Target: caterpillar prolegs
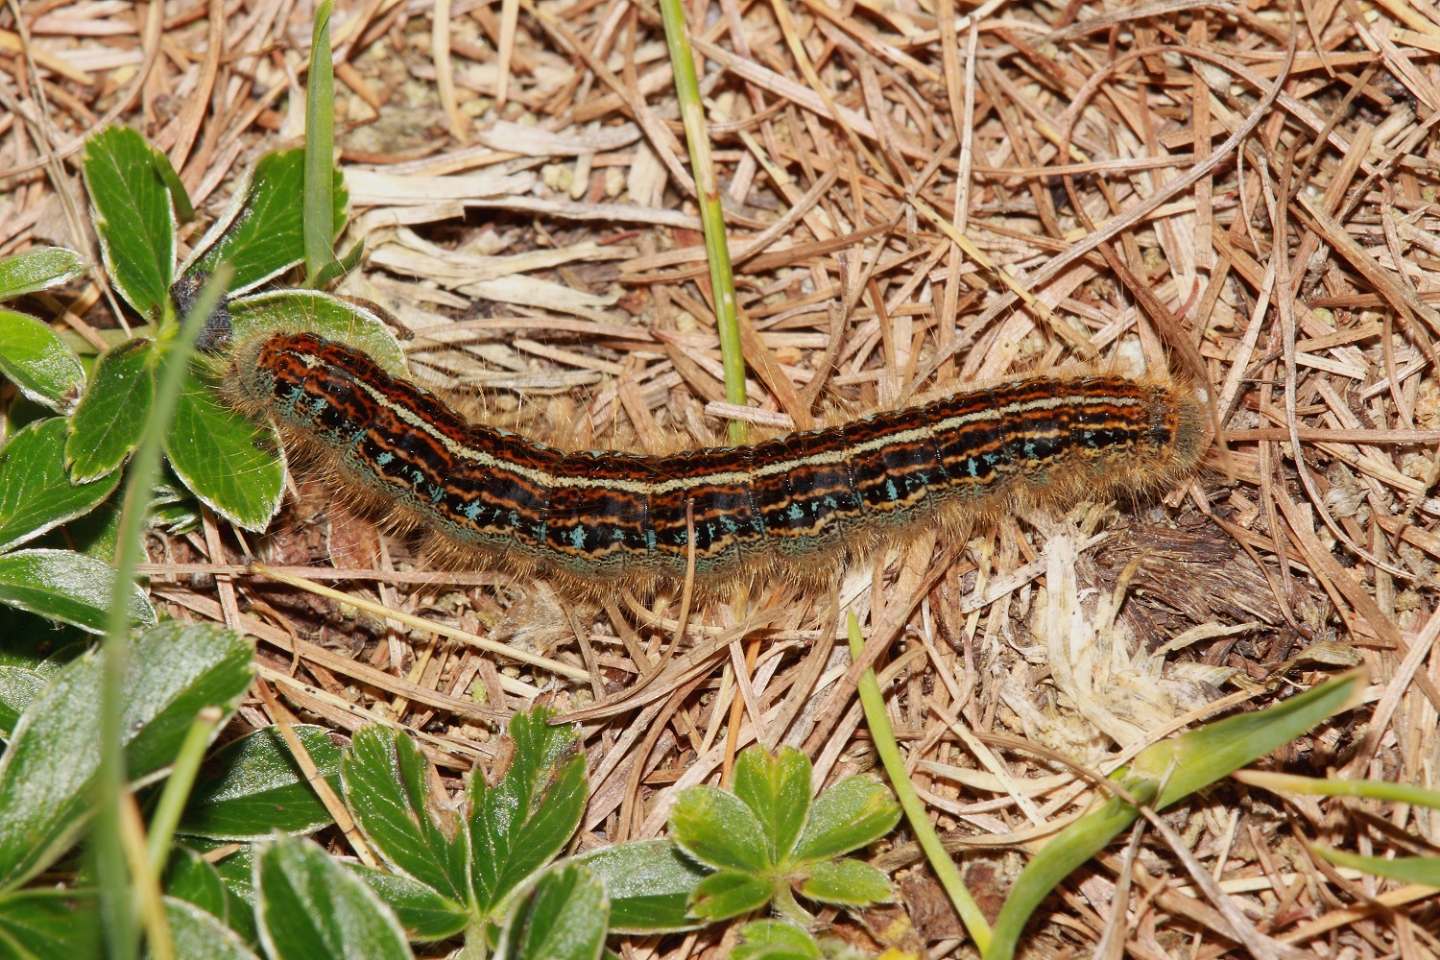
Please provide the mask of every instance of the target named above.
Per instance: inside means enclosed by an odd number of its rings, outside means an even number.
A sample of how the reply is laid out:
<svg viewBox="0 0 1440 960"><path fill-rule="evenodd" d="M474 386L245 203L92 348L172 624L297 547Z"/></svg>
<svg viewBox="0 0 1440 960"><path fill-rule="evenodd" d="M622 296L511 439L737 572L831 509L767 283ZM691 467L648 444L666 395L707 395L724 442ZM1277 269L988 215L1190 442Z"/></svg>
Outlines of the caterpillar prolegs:
<svg viewBox="0 0 1440 960"><path fill-rule="evenodd" d="M591 587L682 578L693 549L697 582L710 587L780 569L809 576L851 553L908 537L925 527L982 518L1019 506L1138 494L1172 484L1194 468L1202 452L1203 408L1184 384L1100 375L1026 378L824 428L793 433L745 446L703 448L660 457L609 451L568 452L464 418L433 393L388 373L363 352L312 333L278 332L241 343L232 352L224 390L236 409L275 421L290 444L300 444L337 473L478 561L521 573L536 568L560 580Z"/></svg>

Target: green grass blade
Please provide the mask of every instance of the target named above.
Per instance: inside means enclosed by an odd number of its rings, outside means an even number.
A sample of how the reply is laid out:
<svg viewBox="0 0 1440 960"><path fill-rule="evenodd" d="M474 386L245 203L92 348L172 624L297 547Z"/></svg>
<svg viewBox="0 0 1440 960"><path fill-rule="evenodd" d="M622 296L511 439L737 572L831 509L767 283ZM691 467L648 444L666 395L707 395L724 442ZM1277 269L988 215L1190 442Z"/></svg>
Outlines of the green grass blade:
<svg viewBox="0 0 1440 960"><path fill-rule="evenodd" d="M147 842L150 867L158 879L168 859L172 839L209 743L222 719L222 712L216 708L206 708L196 716L181 746L152 817Z"/></svg>
<svg viewBox="0 0 1440 960"><path fill-rule="evenodd" d="M101 756L98 784L99 809L95 835L97 866L110 955L118 960L131 960L136 956L137 940L131 905L132 890L122 849L121 807L125 776L122 737L125 692L123 687L129 648L130 591L142 549L143 527L152 490L159 477L161 450L200 328L219 302L230 272L222 266L202 291L187 316L164 361L146 428L129 472L117 545L116 590L108 613L101 695Z"/></svg>
<svg viewBox="0 0 1440 960"><path fill-rule="evenodd" d="M304 237L307 285L313 286L333 260L334 231L333 73L329 23L332 10L332 0L324 0L316 9L307 84L304 207Z"/></svg>
<svg viewBox="0 0 1440 960"><path fill-rule="evenodd" d="M1366 682L1362 671L1343 674L1265 710L1241 714L1211 723L1178 737L1152 745L1140 753L1129 767L1117 771L1110 777L1134 800L1161 810L1298 737L1331 716L1354 706ZM987 960L1007 960L1014 955L1021 933L1034 910L1068 874L1095 855L1139 816L1138 809L1124 799L1114 796L1061 831L1032 859L1019 876L996 921L993 941L983 953Z"/></svg>
<svg viewBox="0 0 1440 960"><path fill-rule="evenodd" d="M1349 709L1357 703L1365 682L1364 671L1353 671L1340 675L1267 709L1239 714L1203 726L1174 739L1152 745L1137 756L1131 765L1131 771L1164 783L1154 807L1159 811L1279 748L1334 715Z"/></svg>
<svg viewBox="0 0 1440 960"><path fill-rule="evenodd" d="M1402 857L1391 859L1380 857L1360 855L1312 844L1309 848L1317 855L1334 864L1355 869L1367 873L1413 884L1440 887L1440 857Z"/></svg>
<svg viewBox="0 0 1440 960"><path fill-rule="evenodd" d="M870 733L912 831L975 944L983 954L989 948L992 934L990 926L960 877L957 867L944 848L909 777L885 709L883 697L873 669L867 669L860 677L857 687ZM865 644L853 611L848 617L847 627L851 657L859 659Z"/></svg>
<svg viewBox="0 0 1440 960"><path fill-rule="evenodd" d="M1035 910L1068 875L1091 858L1138 818L1137 808L1116 796L1072 823L1052 839L1027 865L1012 887L996 920L993 939L982 955L988 960L1013 957L1021 933ZM1158 783L1140 778L1133 778L1122 784L1133 799L1143 803L1150 803L1158 793Z"/></svg>
<svg viewBox="0 0 1440 960"><path fill-rule="evenodd" d="M1323 779L1276 773L1246 770L1233 773L1234 779L1252 786L1256 786L1281 794L1297 794L1327 796L1346 796L1402 803L1436 809L1440 809L1440 792L1411 785L1384 781L1357 779Z"/></svg>

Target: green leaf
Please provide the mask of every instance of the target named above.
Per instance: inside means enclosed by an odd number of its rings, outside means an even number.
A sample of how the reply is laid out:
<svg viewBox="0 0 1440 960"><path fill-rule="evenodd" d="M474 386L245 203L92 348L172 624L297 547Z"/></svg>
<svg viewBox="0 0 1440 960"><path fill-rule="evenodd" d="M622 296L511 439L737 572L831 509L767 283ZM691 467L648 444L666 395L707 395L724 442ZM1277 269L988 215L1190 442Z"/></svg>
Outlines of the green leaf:
<svg viewBox="0 0 1440 960"><path fill-rule="evenodd" d="M691 916L710 922L728 919L758 910L770 901L774 890L770 883L751 874L727 870L722 870L704 878L697 886L692 896L689 908Z"/></svg>
<svg viewBox="0 0 1440 960"><path fill-rule="evenodd" d="M84 370L76 354L50 327L27 314L0 307L0 374L13 381L25 398L59 412L64 412L83 387L85 380Z"/></svg>
<svg viewBox="0 0 1440 960"><path fill-rule="evenodd" d="M409 376L402 348L379 312L371 305L354 302L333 294L312 290L281 289L248 295L228 302L233 341L241 342L275 330L294 331L298 329L313 332L364 351L382 367L394 375Z"/></svg>
<svg viewBox="0 0 1440 960"><path fill-rule="evenodd" d="M777 920L761 920L745 924L740 930L741 941L731 953L731 960L819 960L821 953L819 945L807 931L791 923Z"/></svg>
<svg viewBox="0 0 1440 960"><path fill-rule="evenodd" d="M509 732L513 747L509 769L493 788L478 771L471 779L469 829L471 855L471 884L475 901L484 911L493 911L517 888L562 851L579 825L587 795L584 757L572 727L549 725L549 713L540 707L527 714L518 714L510 721Z"/></svg>
<svg viewBox="0 0 1440 960"><path fill-rule="evenodd" d="M123 496L112 496L87 513L51 531L40 540L35 542L36 546L72 550L109 564L115 561L120 522L123 510Z"/></svg>
<svg viewBox="0 0 1440 960"><path fill-rule="evenodd" d="M735 794L750 808L762 825L769 847L771 864L780 864L788 858L805 823L811 802L810 785L812 766L806 755L791 747L783 747L773 757L763 747L755 746L743 752L735 764L733 785Z"/></svg>
<svg viewBox="0 0 1440 960"><path fill-rule="evenodd" d="M160 319L172 279L175 254L175 218L164 178L156 168L151 148L139 133L124 127L111 127L92 137L86 144L83 167L105 264L119 294L141 315L153 321Z"/></svg>
<svg viewBox="0 0 1440 960"><path fill-rule="evenodd" d="M66 665L24 713L0 762L0 890L12 889L63 855L88 820L93 803L92 787L99 761L98 721L101 662L93 651ZM171 762L198 711L213 705L228 715L250 684L252 651L248 642L235 634L206 625L185 625L172 622L150 629L135 639L123 686L127 693L123 728L130 777L141 778Z"/></svg>
<svg viewBox="0 0 1440 960"><path fill-rule="evenodd" d="M855 906L861 906L893 900L893 894L886 875L871 865L855 859L845 858L839 860L815 864L800 890L806 897L828 903Z"/></svg>
<svg viewBox="0 0 1440 960"><path fill-rule="evenodd" d="M464 906L442 896L430 887L410 877L358 864L348 864L350 869L390 906L412 942L426 942L446 939L464 930L469 923L470 914Z"/></svg>
<svg viewBox="0 0 1440 960"><path fill-rule="evenodd" d="M71 960L101 956L101 936L98 907L93 891L70 891L51 889L34 889L0 896L0 957L30 960Z"/></svg>
<svg viewBox="0 0 1440 960"><path fill-rule="evenodd" d="M258 956L249 948L243 938L214 915L193 903L167 896L165 900L165 913L172 939L175 957L187 960L259 960Z"/></svg>
<svg viewBox="0 0 1440 960"><path fill-rule="evenodd" d="M65 454L74 482L83 482L105 476L116 470L138 445L154 396L153 344L149 340L138 338L120 343L100 357L90 383L71 420Z"/></svg>
<svg viewBox="0 0 1440 960"><path fill-rule="evenodd" d="M181 535L198 530L201 526L200 505L176 478L170 477L171 471L166 471L170 481L163 481L155 487L149 515L153 526L173 535Z"/></svg>
<svg viewBox="0 0 1440 960"><path fill-rule="evenodd" d="M1390 858L1360 855L1313 844L1309 846L1313 852L1334 864L1412 884L1440 887L1440 857L1425 857L1421 856Z"/></svg>
<svg viewBox="0 0 1440 960"><path fill-rule="evenodd" d="M259 939L254 910L256 899L253 884L253 877L256 845L242 844L238 849L212 864L224 884L227 900L227 922L249 945L258 945ZM209 844L202 839L193 839L188 842L204 849Z"/></svg>
<svg viewBox="0 0 1440 960"><path fill-rule="evenodd" d="M733 869L748 872L759 872L770 866L767 843L762 826L751 810L734 794L709 786L695 786L682 791L669 816L670 833L685 852L702 863L717 869Z"/></svg>
<svg viewBox="0 0 1440 960"><path fill-rule="evenodd" d="M172 469L192 492L215 511L247 531L262 532L279 509L283 493L284 458L273 428L253 424L221 405L211 389L192 371L181 393L165 448Z"/></svg>
<svg viewBox="0 0 1440 960"><path fill-rule="evenodd" d="M72 629L65 628L57 630L55 624L31 614L0 606L0 665L0 739L8 739L23 713L34 699L63 667L89 645L89 638Z"/></svg>
<svg viewBox="0 0 1440 960"><path fill-rule="evenodd" d="M50 675L29 667L10 664L0 664L0 734L6 734L13 729L23 711L49 681Z"/></svg>
<svg viewBox="0 0 1440 960"><path fill-rule="evenodd" d="M651 839L603 847L576 857L575 861L584 864L604 883L611 905L610 923L613 933L649 933L685 930L697 926L688 911L689 899L699 882L706 874L705 869L683 854L674 843L662 839Z"/></svg>
<svg viewBox="0 0 1440 960"><path fill-rule="evenodd" d="M893 829L900 819L901 810L890 790L873 777L862 775L846 779L820 794L815 801L793 855L793 862L800 863L820 861L846 853L872 843Z"/></svg>
<svg viewBox="0 0 1440 960"><path fill-rule="evenodd" d="M85 268L85 259L70 249L55 247L35 247L23 253L0 260L0 301L47 289L60 284L83 272Z"/></svg>
<svg viewBox="0 0 1440 960"><path fill-rule="evenodd" d="M1121 784L1131 796L1160 810L1185 796L1174 788L1177 783L1196 791L1296 738L1330 716L1353 706L1364 687L1363 671L1345 673L1268 709L1226 718L1144 749L1128 767L1117 770L1109 778ZM1013 956L1022 932L1034 910L1064 878L1096 854L1140 815L1134 807L1119 798L1110 798L1063 829L1042 848L1019 875L996 920L985 960L1008 960Z"/></svg>
<svg viewBox="0 0 1440 960"><path fill-rule="evenodd" d="M229 906L227 891L218 871L198 853L186 847L177 847L172 850L164 879L164 890L168 896L190 903L223 921L227 918Z"/></svg>
<svg viewBox="0 0 1440 960"><path fill-rule="evenodd" d="M181 819L177 832L217 839L239 840L260 838L276 832L298 834L311 832L332 823L331 816L302 772L276 727L265 727L227 745L205 762ZM314 725L292 726L321 776L338 789L341 751L326 728Z"/></svg>
<svg viewBox="0 0 1440 960"><path fill-rule="evenodd" d="M104 632L106 612L114 586L114 571L110 565L94 558L67 550L34 549L19 551L0 556L0 605L8 605L97 634ZM134 622L146 624L156 621L153 607L138 586L131 585L130 615Z"/></svg>
<svg viewBox="0 0 1440 960"><path fill-rule="evenodd" d="M305 260L303 213L304 150L293 149L267 154L260 159L245 186L236 191L230 207L202 238L181 273L191 278L211 275L222 260L231 264L235 271L229 290L234 295L254 288ZM335 188L334 233L344 227L347 198L341 173L332 167Z"/></svg>
<svg viewBox="0 0 1440 960"><path fill-rule="evenodd" d="M311 960L328 957L379 960L412 957L401 927L390 909L359 879L312 842L295 838L281 838L266 846L256 860L254 885L258 893L257 912L262 943L272 960Z"/></svg>
<svg viewBox="0 0 1440 960"><path fill-rule="evenodd" d="M0 450L0 551L9 550L54 528L87 513L109 497L118 485L119 476L73 485L64 470L65 421L59 417L31 423L14 435Z"/></svg>
<svg viewBox="0 0 1440 960"><path fill-rule="evenodd" d="M452 819L443 830L435 821L429 787L429 763L408 734L374 724L357 731L340 764L346 804L362 830L385 860L399 871L427 885L450 901L465 905L470 899L466 873L466 834Z"/></svg>
<svg viewBox="0 0 1440 960"><path fill-rule="evenodd" d="M603 885L582 865L573 864L545 872L532 889L521 901L506 929L497 957L506 960L597 960L600 956L606 935L609 907Z"/></svg>

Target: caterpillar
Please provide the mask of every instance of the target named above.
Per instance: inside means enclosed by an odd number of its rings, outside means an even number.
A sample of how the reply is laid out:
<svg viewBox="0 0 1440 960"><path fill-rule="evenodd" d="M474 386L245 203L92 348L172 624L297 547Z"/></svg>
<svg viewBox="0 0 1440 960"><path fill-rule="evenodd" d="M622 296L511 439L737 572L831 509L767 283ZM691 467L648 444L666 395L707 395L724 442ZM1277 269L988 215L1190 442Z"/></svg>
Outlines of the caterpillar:
<svg viewBox="0 0 1440 960"><path fill-rule="evenodd" d="M221 392L234 409L275 422L285 442L324 463L353 488L429 532L448 551L522 575L537 570L564 584L591 591L622 583L644 586L685 576L692 551L696 583L705 589L778 571L810 578L846 557L912 536L929 524L958 525L1022 506L1140 494L1170 485L1192 472L1204 450L1201 404L1184 383L1103 375L1033 377L742 446L702 448L662 456L606 451L564 451L504 430L468 421L432 392L387 372L363 351L309 332L269 332L233 346Z"/></svg>

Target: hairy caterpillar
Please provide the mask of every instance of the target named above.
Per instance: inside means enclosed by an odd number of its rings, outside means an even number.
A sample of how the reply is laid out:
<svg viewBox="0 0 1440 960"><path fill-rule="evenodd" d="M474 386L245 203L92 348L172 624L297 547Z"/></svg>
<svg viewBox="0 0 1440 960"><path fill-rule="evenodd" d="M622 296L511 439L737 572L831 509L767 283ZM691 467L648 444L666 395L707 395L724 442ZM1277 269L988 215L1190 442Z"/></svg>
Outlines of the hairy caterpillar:
<svg viewBox="0 0 1440 960"><path fill-rule="evenodd" d="M229 403L243 412L275 421L287 441L324 461L342 478L435 535L445 546L521 574L537 568L563 582L592 589L619 582L641 584L684 577L693 529L697 582L706 587L779 569L806 577L831 568L837 558L912 535L926 524L965 522L1021 505L1135 494L1171 484L1193 470L1202 452L1202 411L1185 385L1101 375L1024 379L834 426L791 434L745 446L698 449L665 456L589 451L567 452L488 426L468 422L432 393L386 372L364 352L311 333L271 332L240 343L231 352L224 390Z"/></svg>

